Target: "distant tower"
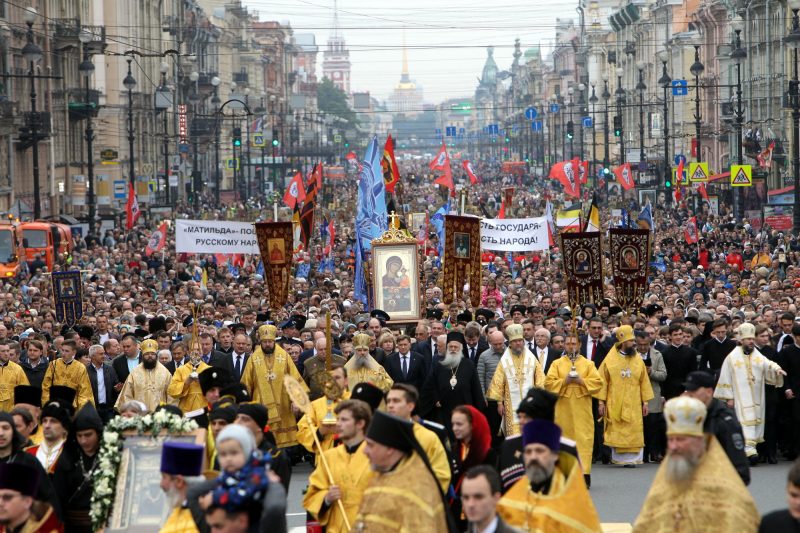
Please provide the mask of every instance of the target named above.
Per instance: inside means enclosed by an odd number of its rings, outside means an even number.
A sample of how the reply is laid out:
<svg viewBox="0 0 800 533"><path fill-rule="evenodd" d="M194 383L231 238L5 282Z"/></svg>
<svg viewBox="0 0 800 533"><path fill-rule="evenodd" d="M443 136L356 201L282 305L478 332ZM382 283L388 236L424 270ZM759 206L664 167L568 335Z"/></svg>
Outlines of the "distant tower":
<svg viewBox="0 0 800 533"><path fill-rule="evenodd" d="M347 49L345 40L340 31L338 17L338 1L334 0L334 15L332 32L328 40L326 49L323 54L323 62L322 64L323 76L331 80L334 85L349 95L350 89L351 64L349 58L349 50Z"/></svg>
<svg viewBox="0 0 800 533"><path fill-rule="evenodd" d="M402 64L401 79L396 85L387 103L388 110L397 113L404 113L410 115L414 115L422 111L423 96L421 88L410 78L409 71L407 51L405 44L405 34L403 34L403 45Z"/></svg>

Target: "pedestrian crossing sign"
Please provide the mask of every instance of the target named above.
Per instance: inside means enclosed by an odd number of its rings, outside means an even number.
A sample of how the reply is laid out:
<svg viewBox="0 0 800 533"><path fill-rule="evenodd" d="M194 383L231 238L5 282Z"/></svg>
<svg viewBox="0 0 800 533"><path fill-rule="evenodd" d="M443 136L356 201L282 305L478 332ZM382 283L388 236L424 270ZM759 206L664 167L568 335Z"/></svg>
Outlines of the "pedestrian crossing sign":
<svg viewBox="0 0 800 533"><path fill-rule="evenodd" d="M709 174L708 166L708 162L695 162L689 164L689 178L691 182L707 182Z"/></svg>
<svg viewBox="0 0 800 533"><path fill-rule="evenodd" d="M263 133L255 133L252 138L252 146L255 147L262 147L266 146L265 139Z"/></svg>
<svg viewBox="0 0 800 533"><path fill-rule="evenodd" d="M732 165L730 168L730 180L731 186L752 186L753 183L752 178L752 165Z"/></svg>
<svg viewBox="0 0 800 533"><path fill-rule="evenodd" d="M227 158L226 161L226 167L224 168L230 169L239 170L239 159L237 158Z"/></svg>

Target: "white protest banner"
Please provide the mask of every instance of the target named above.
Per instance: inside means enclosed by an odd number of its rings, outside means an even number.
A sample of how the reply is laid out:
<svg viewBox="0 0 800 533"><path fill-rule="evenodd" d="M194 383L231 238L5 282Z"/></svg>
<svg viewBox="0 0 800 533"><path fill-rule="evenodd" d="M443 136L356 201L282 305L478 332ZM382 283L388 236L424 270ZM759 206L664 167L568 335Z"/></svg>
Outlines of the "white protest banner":
<svg viewBox="0 0 800 533"><path fill-rule="evenodd" d="M248 222L176 219L175 223L176 231L176 253L243 254L260 254L259 250L254 225Z"/></svg>
<svg viewBox="0 0 800 533"><path fill-rule="evenodd" d="M522 252L545 250L549 248L548 226L546 217L539 217L535 218L515 219L481 219L481 247L484 250Z"/></svg>

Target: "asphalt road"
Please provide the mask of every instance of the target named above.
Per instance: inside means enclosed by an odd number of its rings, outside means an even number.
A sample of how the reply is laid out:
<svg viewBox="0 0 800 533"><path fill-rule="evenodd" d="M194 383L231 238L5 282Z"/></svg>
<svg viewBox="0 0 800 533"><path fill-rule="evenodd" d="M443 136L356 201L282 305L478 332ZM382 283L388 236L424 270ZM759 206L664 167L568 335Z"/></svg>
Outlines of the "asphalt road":
<svg viewBox="0 0 800 533"><path fill-rule="evenodd" d="M643 465L631 470L618 466L606 466L595 464L592 471L592 483L591 496L603 522L632 523L637 516L659 465ZM782 460L778 465L761 465L751 470L751 483L749 488L762 514L786 507L785 487L787 474L791 463ZM308 464L297 465L293 470L287 513L289 529L296 527L298 532L305 531L305 512L302 507L302 497L311 468Z"/></svg>

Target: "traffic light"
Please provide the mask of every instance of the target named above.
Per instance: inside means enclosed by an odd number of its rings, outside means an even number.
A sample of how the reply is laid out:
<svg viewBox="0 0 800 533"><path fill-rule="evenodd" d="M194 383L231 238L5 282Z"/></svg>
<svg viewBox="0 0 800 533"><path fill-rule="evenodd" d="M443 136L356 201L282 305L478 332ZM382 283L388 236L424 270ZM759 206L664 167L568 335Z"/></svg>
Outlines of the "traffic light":
<svg viewBox="0 0 800 533"><path fill-rule="evenodd" d="M344 148L349 148L349 143L350 142L346 141L344 143Z"/></svg>
<svg viewBox="0 0 800 533"><path fill-rule="evenodd" d="M671 175L669 175L665 177L665 188L670 189L672 188L672 182Z"/></svg>
<svg viewBox="0 0 800 533"><path fill-rule="evenodd" d="M277 128L273 128L272 133L272 146L277 148L280 144L279 138L279 132Z"/></svg>
<svg viewBox="0 0 800 533"><path fill-rule="evenodd" d="M572 120L568 121L567 126L566 135L569 140L572 140L574 137L574 124Z"/></svg>
<svg viewBox="0 0 800 533"><path fill-rule="evenodd" d="M621 116L613 116L614 135L618 137L622 136L622 120Z"/></svg>
<svg viewBox="0 0 800 533"><path fill-rule="evenodd" d="M233 146L236 147L241 147L242 143L241 136L241 128L237 127L234 127L232 133L232 138Z"/></svg>
<svg viewBox="0 0 800 533"><path fill-rule="evenodd" d="M610 169L606 167L603 168L603 173L604 177L609 177L611 173Z"/></svg>
<svg viewBox="0 0 800 533"><path fill-rule="evenodd" d="M505 143L509 143L510 141L510 139L507 135L504 140L505 140Z"/></svg>

